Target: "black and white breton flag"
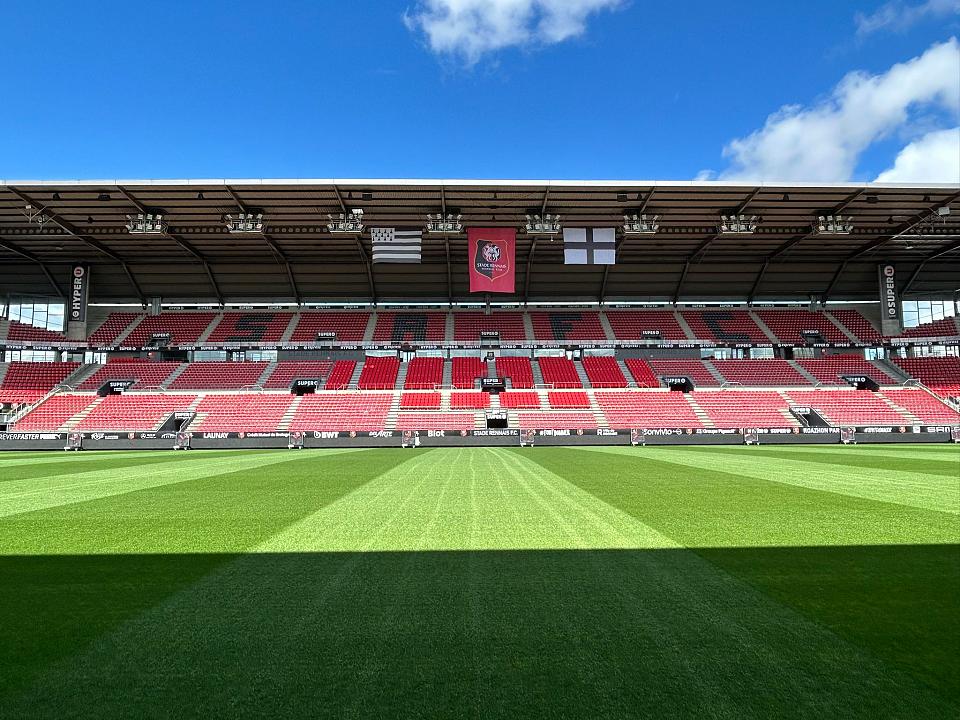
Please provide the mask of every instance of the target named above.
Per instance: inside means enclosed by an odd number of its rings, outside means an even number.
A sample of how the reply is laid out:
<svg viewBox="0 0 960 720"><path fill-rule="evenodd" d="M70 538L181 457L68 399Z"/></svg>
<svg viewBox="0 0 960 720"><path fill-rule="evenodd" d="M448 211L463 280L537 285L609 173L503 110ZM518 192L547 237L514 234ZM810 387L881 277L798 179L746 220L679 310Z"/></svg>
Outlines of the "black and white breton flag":
<svg viewBox="0 0 960 720"><path fill-rule="evenodd" d="M371 228L372 244L372 259L374 263L421 263L421 248L422 230L401 230L394 228Z"/></svg>
<svg viewBox="0 0 960 720"><path fill-rule="evenodd" d="M615 228L563 228L564 248L564 264L599 264L610 265L615 264Z"/></svg>

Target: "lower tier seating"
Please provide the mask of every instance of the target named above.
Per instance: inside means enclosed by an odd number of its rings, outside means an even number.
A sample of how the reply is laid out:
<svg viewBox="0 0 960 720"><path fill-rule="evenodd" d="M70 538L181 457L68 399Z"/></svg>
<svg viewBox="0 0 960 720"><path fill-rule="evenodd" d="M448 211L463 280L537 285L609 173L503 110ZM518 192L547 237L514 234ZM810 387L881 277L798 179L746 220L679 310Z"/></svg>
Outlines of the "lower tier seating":
<svg viewBox="0 0 960 720"><path fill-rule="evenodd" d="M536 391L513 391L500 393L499 398L500 406L505 409L532 408L541 408L540 397Z"/></svg>
<svg viewBox="0 0 960 720"><path fill-rule="evenodd" d="M909 418L885 402L882 395L866 390L851 390L829 390L789 391L785 393L794 405L811 407L830 423L836 425L900 425L909 424Z"/></svg>
<svg viewBox="0 0 960 720"><path fill-rule="evenodd" d="M214 394L205 396L200 402L197 408L198 417L202 418L194 428L202 432L237 432L241 431L266 432L277 430L284 416L291 406L295 396L281 393L259 393L257 394Z"/></svg>
<svg viewBox="0 0 960 720"><path fill-rule="evenodd" d="M629 392L595 391L595 397L610 426L617 428L681 428L700 427L704 425L683 393L666 391L652 392Z"/></svg>
<svg viewBox="0 0 960 720"><path fill-rule="evenodd" d="M548 399L551 408L591 408L591 403L589 397L586 392L548 392Z"/></svg>
<svg viewBox="0 0 960 720"><path fill-rule="evenodd" d="M145 431L154 430L171 412L187 410L196 400L196 395L175 394L146 394L135 393L106 396L76 427L77 430L122 430Z"/></svg>
<svg viewBox="0 0 960 720"><path fill-rule="evenodd" d="M400 362L397 357L388 357L368 356L365 361L357 383L358 388L366 390L379 389L393 389L399 372Z"/></svg>
<svg viewBox="0 0 960 720"><path fill-rule="evenodd" d="M534 385L534 379L530 359L526 357L515 357L501 356L496 358L496 363L497 375L501 377L509 378L511 387L516 388L532 388Z"/></svg>
<svg viewBox="0 0 960 720"><path fill-rule="evenodd" d="M729 428L762 427L791 427L800 425L799 421L789 412L789 404L783 396L773 391L707 390L693 393L690 397L707 415L716 427Z"/></svg>
<svg viewBox="0 0 960 720"><path fill-rule="evenodd" d="M397 418L396 430L469 430L475 427L474 415L469 413L400 413Z"/></svg>
<svg viewBox="0 0 960 720"><path fill-rule="evenodd" d="M0 390L10 390L29 391L38 399L64 380L79 368L79 363L73 362L11 362L8 366L0 384Z"/></svg>
<svg viewBox="0 0 960 720"><path fill-rule="evenodd" d="M894 362L912 377L918 379L923 383L941 394L951 396L960 394L960 358L951 356L942 357L908 358L894 358Z"/></svg>
<svg viewBox="0 0 960 720"><path fill-rule="evenodd" d="M406 392L401 395L400 409L439 409L441 406L441 394L437 392Z"/></svg>
<svg viewBox="0 0 960 720"><path fill-rule="evenodd" d="M97 396L90 394L57 394L31 411L17 422L13 429L17 431L56 430L63 426L72 417L94 402Z"/></svg>
<svg viewBox="0 0 960 720"><path fill-rule="evenodd" d="M476 387L476 379L487 377L488 373L487 363L478 357L452 357L451 379L453 386L457 388L469 389Z"/></svg>
<svg viewBox="0 0 960 720"><path fill-rule="evenodd" d="M450 396L450 406L452 410L463 409L485 409L490 407L490 394L483 392L452 392Z"/></svg>
<svg viewBox="0 0 960 720"><path fill-rule="evenodd" d="M108 382L114 380L134 380L134 388L138 389L155 388L161 386L182 363L176 362L152 362L148 361L120 362L114 361L102 366L80 384L78 389L85 390L96 390Z"/></svg>
<svg viewBox="0 0 960 720"><path fill-rule="evenodd" d="M807 372L823 384L841 386L847 384L841 377L845 375L856 376L864 375L871 378L880 385L898 382L893 377L862 357L853 355L838 355L821 359L801 360L797 363Z"/></svg>
<svg viewBox="0 0 960 720"><path fill-rule="evenodd" d="M745 360L734 359L730 360L712 360L713 365L728 382L737 382L745 386L807 386L811 384L806 377L801 374L786 360L774 359L757 359Z"/></svg>
<svg viewBox="0 0 960 720"><path fill-rule="evenodd" d="M432 389L443 384L444 361L442 357L416 357L407 364L407 372L404 383L404 389Z"/></svg>
<svg viewBox="0 0 960 720"><path fill-rule="evenodd" d="M955 424L960 423L960 413L921 389L916 388L912 389L906 388L894 390L884 390L882 394L896 405L913 415L923 423L938 424L944 423L949 424Z"/></svg>
<svg viewBox="0 0 960 720"><path fill-rule="evenodd" d="M597 388L620 388L627 387L628 383L615 357L609 356L583 356L582 361L582 366L592 387Z"/></svg>
<svg viewBox="0 0 960 720"><path fill-rule="evenodd" d="M565 357L541 357L537 360L545 384L558 388L581 388L582 384L573 361Z"/></svg>
<svg viewBox="0 0 960 720"><path fill-rule="evenodd" d="M596 419L592 413L580 412L522 412L517 415L520 429L596 429L598 425Z"/></svg>
<svg viewBox="0 0 960 720"><path fill-rule="evenodd" d="M291 422L289 430L350 431L376 431L386 428L387 418L393 397L392 393L349 393L322 393L303 396Z"/></svg>

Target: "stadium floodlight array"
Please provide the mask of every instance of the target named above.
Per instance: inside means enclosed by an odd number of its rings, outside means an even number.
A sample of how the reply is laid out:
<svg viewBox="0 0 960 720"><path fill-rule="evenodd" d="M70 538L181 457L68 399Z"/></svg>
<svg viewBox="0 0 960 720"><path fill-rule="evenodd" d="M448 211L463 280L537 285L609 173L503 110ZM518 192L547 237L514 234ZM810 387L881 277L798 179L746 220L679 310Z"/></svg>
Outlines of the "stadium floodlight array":
<svg viewBox="0 0 960 720"><path fill-rule="evenodd" d="M255 213L242 212L235 217L229 214L224 216L224 221L230 233L261 233L263 230L263 213Z"/></svg>
<svg viewBox="0 0 960 720"><path fill-rule="evenodd" d="M525 230L528 234L543 235L555 235L560 233L562 229L562 224L560 215L552 214L539 215L531 214L527 214Z"/></svg>
<svg viewBox="0 0 960 720"><path fill-rule="evenodd" d="M125 226L128 232L132 234L165 234L168 225L163 221L163 214L139 213L136 215L126 215L127 221Z"/></svg>
<svg viewBox="0 0 960 720"><path fill-rule="evenodd" d="M438 213L436 214L427 214L426 232L430 233L447 234L457 234L462 233L463 227L461 214L457 214L449 213L445 215Z"/></svg>
<svg viewBox="0 0 960 720"><path fill-rule="evenodd" d="M759 222L759 216L753 215L731 215L729 216L722 216L720 230L721 234L751 234L755 232Z"/></svg>
<svg viewBox="0 0 960 720"><path fill-rule="evenodd" d="M817 234L840 235L846 235L851 233L853 229L852 218L850 217L845 218L841 216L819 216L818 221Z"/></svg>
<svg viewBox="0 0 960 720"><path fill-rule="evenodd" d="M658 233L661 215L631 214L624 214L623 232L627 235L651 235Z"/></svg>
<svg viewBox="0 0 960 720"><path fill-rule="evenodd" d="M353 209L347 214L341 213L336 216L329 214L328 215L330 221L327 226L330 233L340 233L359 234L363 232L364 226L362 221L364 211L361 209Z"/></svg>
<svg viewBox="0 0 960 720"><path fill-rule="evenodd" d="M24 214L27 218L29 223L36 223L42 228L46 223L50 221L50 217L44 213L41 209L34 208L32 204L27 204L25 207Z"/></svg>

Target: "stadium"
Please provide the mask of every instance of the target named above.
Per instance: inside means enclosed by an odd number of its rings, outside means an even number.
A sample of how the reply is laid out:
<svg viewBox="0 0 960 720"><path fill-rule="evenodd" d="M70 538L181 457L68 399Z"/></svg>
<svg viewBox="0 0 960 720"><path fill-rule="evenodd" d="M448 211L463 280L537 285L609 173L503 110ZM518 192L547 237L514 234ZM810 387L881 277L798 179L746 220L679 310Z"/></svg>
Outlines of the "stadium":
<svg viewBox="0 0 960 720"><path fill-rule="evenodd" d="M4 182L0 187L1 290L0 363L0 717L540 717L954 717L958 709L957 634L960 348L960 185L330 179L314 180Z"/></svg>

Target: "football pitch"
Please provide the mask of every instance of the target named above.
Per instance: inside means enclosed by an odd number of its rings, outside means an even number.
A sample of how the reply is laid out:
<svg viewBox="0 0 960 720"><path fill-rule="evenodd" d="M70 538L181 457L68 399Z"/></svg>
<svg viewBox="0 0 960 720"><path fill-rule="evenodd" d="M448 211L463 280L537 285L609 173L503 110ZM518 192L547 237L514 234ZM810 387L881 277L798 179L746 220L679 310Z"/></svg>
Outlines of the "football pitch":
<svg viewBox="0 0 960 720"><path fill-rule="evenodd" d="M529 718L713 717L724 718L954 718L960 709L960 451L949 445L470 449L29 453L0 453L0 718L268 717Z"/></svg>

